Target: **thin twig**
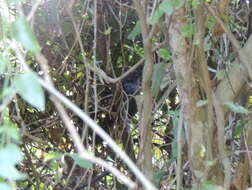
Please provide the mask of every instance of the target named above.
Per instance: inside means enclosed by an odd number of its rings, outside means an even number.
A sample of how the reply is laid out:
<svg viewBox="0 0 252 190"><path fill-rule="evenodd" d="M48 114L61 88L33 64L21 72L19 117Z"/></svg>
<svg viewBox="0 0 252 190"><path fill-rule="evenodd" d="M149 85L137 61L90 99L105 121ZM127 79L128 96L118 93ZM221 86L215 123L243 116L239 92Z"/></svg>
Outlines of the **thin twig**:
<svg viewBox="0 0 252 190"><path fill-rule="evenodd" d="M39 5L40 5L41 1L42 0L37 0L35 4L33 5L31 10L28 16L27 15L27 20L30 21L33 17L36 11L37 10Z"/></svg>
<svg viewBox="0 0 252 190"><path fill-rule="evenodd" d="M105 141L106 141L113 151L125 162L142 184L146 190L157 190L155 186L148 180L138 168L135 164L122 149L118 147L118 146L112 138L93 120L89 116L57 90L55 88L49 74L49 69L47 59L41 54L35 56L40 65L44 73L44 80L38 79L39 83L55 98L53 102L57 108L61 116L63 121L67 126L72 137L80 153L81 157L88 160L99 164L103 166L109 170L127 184L132 188L135 184L130 180L127 177L121 176L116 169L100 159L88 154L87 153L84 148L82 142L79 138L78 133L72 125L71 121L68 117L59 101L60 101L68 107L77 115L87 124ZM77 26L73 18L73 17L71 12L69 8L69 15L70 15L76 32L77 38L83 54L84 63L87 70L89 70L87 61L84 53L84 49L81 41L79 32L77 32ZM25 63L25 61L23 61L25 69L29 71L31 69ZM20 56L24 60L23 56Z"/></svg>
<svg viewBox="0 0 252 190"><path fill-rule="evenodd" d="M250 168L252 166L252 162L249 149L247 141L248 139L247 140L244 136L244 142L246 150L247 151L243 151L247 153L247 155L249 162Z"/></svg>
<svg viewBox="0 0 252 190"><path fill-rule="evenodd" d="M96 68L95 70L94 67L89 64L87 64L88 68L92 71L96 73L98 73L96 74L100 76L99 77L103 78L107 83L111 83L114 84L118 82L123 80L124 79L130 74L133 72L145 62L145 57L144 57L141 59L134 65L128 70L120 76L116 78L113 78L109 76L101 69L97 67ZM164 46L167 43L162 43L158 45L153 48L152 52L154 52L158 49ZM151 34L150 36L152 36Z"/></svg>
<svg viewBox="0 0 252 190"><path fill-rule="evenodd" d="M112 138L94 121L84 112L77 106L73 103L71 101L58 91L52 86L44 81L44 80L40 79L39 82L47 91L53 95L64 104L69 108L85 122L106 142L108 143L108 144L115 153L124 161L139 180L142 183L146 190L157 190L155 186L145 177L135 164L122 149L118 147L118 146Z"/></svg>
<svg viewBox="0 0 252 190"><path fill-rule="evenodd" d="M237 41L235 37L231 32L225 25L223 21L221 19L214 11L211 6L207 3L205 3L205 5L210 13L214 16L216 20L220 25L227 35L231 42L233 46L237 52L239 56L241 61L249 75L249 76L252 81L252 74L251 61L249 60L247 55L242 51L238 41Z"/></svg>
<svg viewBox="0 0 252 190"><path fill-rule="evenodd" d="M180 190L181 189L182 181L182 146L183 142L182 137L183 121L183 105L181 109L180 108L180 113L178 125L177 138L177 161L176 176L176 180L177 184L176 186L176 190Z"/></svg>
<svg viewBox="0 0 252 190"><path fill-rule="evenodd" d="M101 68L100 70L97 66L96 70L93 68L95 67L93 67L88 64L88 68L99 75L102 78L108 83L113 83L113 84L118 82L126 78L129 74L133 72L140 66L144 63L145 59L143 57L138 63L133 66L119 77L115 78L112 78L107 75Z"/></svg>
<svg viewBox="0 0 252 190"><path fill-rule="evenodd" d="M143 106L141 110L140 109L141 114L140 121L140 144L138 162L140 167L145 175L150 179L151 179L153 175L152 160L152 155L150 150L152 149L152 132L151 127L152 117L153 99L151 91L152 76L153 70L153 65L154 63L152 49L153 46L152 41L152 37L155 33L156 29L156 25L152 27L150 32L150 27L147 22L147 13L146 15L147 7L147 0L140 1L134 0L134 4L136 8L136 11L138 15L139 21L141 27L141 31L143 43L145 62L143 73L142 87L143 97ZM142 6L141 4L142 1Z"/></svg>
<svg viewBox="0 0 252 190"><path fill-rule="evenodd" d="M58 100L58 98L54 96L50 97L50 98L54 103L59 113L61 118L68 130L76 146L80 156L81 157L94 163L96 163L110 171L113 174L121 180L130 188L134 188L136 184L126 176L119 171L119 170L112 166L110 164L103 160L94 156L84 149L84 147L82 143L82 141L76 129L71 122L71 120L67 114L64 108L60 103Z"/></svg>

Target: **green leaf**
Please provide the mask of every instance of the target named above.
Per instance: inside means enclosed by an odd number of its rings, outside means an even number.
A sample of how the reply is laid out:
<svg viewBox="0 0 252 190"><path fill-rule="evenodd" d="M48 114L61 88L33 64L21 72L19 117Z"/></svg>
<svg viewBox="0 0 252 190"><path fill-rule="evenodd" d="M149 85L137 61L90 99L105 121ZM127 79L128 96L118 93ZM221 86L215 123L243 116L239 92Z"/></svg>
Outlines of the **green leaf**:
<svg viewBox="0 0 252 190"><path fill-rule="evenodd" d="M173 9L175 8L179 8L180 7L184 4L184 0L166 0L162 2L159 7L160 9L161 10L168 14L169 15L171 15L173 13Z"/></svg>
<svg viewBox="0 0 252 190"><path fill-rule="evenodd" d="M4 123L6 123L10 122L9 109L10 108L5 108L3 112L3 119Z"/></svg>
<svg viewBox="0 0 252 190"><path fill-rule="evenodd" d="M206 100L201 100L197 101L196 105L197 107L201 107L207 104L208 101Z"/></svg>
<svg viewBox="0 0 252 190"><path fill-rule="evenodd" d="M77 80L78 79L80 79L84 78L84 73L82 72L78 72L76 75Z"/></svg>
<svg viewBox="0 0 252 190"><path fill-rule="evenodd" d="M176 161L177 159L178 152L177 147L177 140L175 139L173 139L172 144L172 150L171 161Z"/></svg>
<svg viewBox="0 0 252 190"><path fill-rule="evenodd" d="M225 105L232 111L236 113L247 114L248 114L250 113L251 112L244 107L239 105L237 105L232 102L225 102L224 105Z"/></svg>
<svg viewBox="0 0 252 190"><path fill-rule="evenodd" d="M193 8L195 8L200 4L199 0L192 0L192 4L191 2Z"/></svg>
<svg viewBox="0 0 252 190"><path fill-rule="evenodd" d="M92 162L91 162L80 157L78 154L74 153L75 154L66 154L69 155L76 163L77 164L82 167L85 168L92 168L93 165Z"/></svg>
<svg viewBox="0 0 252 190"><path fill-rule="evenodd" d="M4 73L7 65L8 65L9 61L7 57L3 56L0 56L0 75Z"/></svg>
<svg viewBox="0 0 252 190"><path fill-rule="evenodd" d="M154 24L158 22L161 16L165 13L169 15L171 15L173 13L173 9L177 7L181 7L184 3L184 1L182 0L167 0L163 1L155 11L155 12L152 18L151 19L151 24Z"/></svg>
<svg viewBox="0 0 252 190"><path fill-rule="evenodd" d="M62 156L62 154L58 152L50 151L52 152L47 153L45 157L44 158L44 162L46 162L50 160L56 160L61 158Z"/></svg>
<svg viewBox="0 0 252 190"><path fill-rule="evenodd" d="M191 38L192 37L194 32L194 28L193 24L188 24L184 25L181 29L181 35L186 38Z"/></svg>
<svg viewBox="0 0 252 190"><path fill-rule="evenodd" d="M240 138L242 134L242 128L241 123L242 122L238 121L235 127L234 133L234 137L236 138Z"/></svg>
<svg viewBox="0 0 252 190"><path fill-rule="evenodd" d="M156 172L155 172L153 176L153 180L155 185L158 187L160 187L161 180L163 180L164 176L167 175L167 172L163 170L161 170Z"/></svg>
<svg viewBox="0 0 252 190"><path fill-rule="evenodd" d="M178 130L179 118L180 110L175 110L177 111L169 111L168 113L169 115L172 119L172 134L174 134L174 139L172 141L172 153L171 160L174 161L177 159L177 140Z"/></svg>
<svg viewBox="0 0 252 190"><path fill-rule="evenodd" d="M218 70L216 73L216 76L217 80L222 80L225 76L226 72L223 68L222 70Z"/></svg>
<svg viewBox="0 0 252 190"><path fill-rule="evenodd" d="M19 3L24 2L27 0L6 0L6 1L8 4L13 3L15 4L21 2Z"/></svg>
<svg viewBox="0 0 252 190"><path fill-rule="evenodd" d="M13 123L9 122L5 123L4 124L4 125L0 127L0 134L3 134L17 141L21 140L20 139L20 136L17 128Z"/></svg>
<svg viewBox="0 0 252 190"><path fill-rule="evenodd" d="M0 95L0 99L2 99L10 97L15 91L13 90L16 90L12 87L5 87L5 84L2 90L1 88L2 91Z"/></svg>
<svg viewBox="0 0 252 190"><path fill-rule="evenodd" d="M203 189L204 190L223 190L225 189L221 186L213 184L204 184Z"/></svg>
<svg viewBox="0 0 252 190"><path fill-rule="evenodd" d="M0 189L3 190L12 190L12 188L10 184L6 183L0 183Z"/></svg>
<svg viewBox="0 0 252 190"><path fill-rule="evenodd" d="M206 25L209 30L211 31L216 23L216 20L214 16L208 16L208 20L207 25Z"/></svg>
<svg viewBox="0 0 252 190"><path fill-rule="evenodd" d="M141 29L140 24L141 23L137 22L133 29L128 36L128 40L129 39L133 40L134 38L140 34L141 34Z"/></svg>
<svg viewBox="0 0 252 190"><path fill-rule="evenodd" d="M36 108L42 111L46 110L45 109L45 99L44 92L40 84L39 84L37 75L33 72L29 72L22 74L14 78L14 85L18 92L24 100L25 100L30 104Z"/></svg>
<svg viewBox="0 0 252 190"><path fill-rule="evenodd" d="M55 171L58 171L60 168L61 167L59 162L56 160L51 160L51 162L49 164L50 168Z"/></svg>
<svg viewBox="0 0 252 190"><path fill-rule="evenodd" d="M160 57L165 60L168 61L170 61L172 57L171 58L171 54L169 50L167 49L169 48L161 48L160 51Z"/></svg>
<svg viewBox="0 0 252 190"><path fill-rule="evenodd" d="M185 0L169 0L174 4L172 5L176 8L179 8L183 6L185 2Z"/></svg>
<svg viewBox="0 0 252 190"><path fill-rule="evenodd" d="M164 76L165 72L166 64L161 62L162 63L159 63L154 65L154 69L152 79L152 94L154 98L157 94L158 94L162 80Z"/></svg>
<svg viewBox="0 0 252 190"><path fill-rule="evenodd" d="M39 54L40 52L40 47L38 42L30 26L25 17L21 16L16 19L16 20L13 24L12 28L13 30L13 34L16 40L18 40L27 50L32 52L35 54Z"/></svg>
<svg viewBox="0 0 252 190"><path fill-rule="evenodd" d="M173 12L173 6L174 8L173 4L174 4L172 0L166 0L162 2L159 7L160 10L163 11L169 15L171 15Z"/></svg>
<svg viewBox="0 0 252 190"><path fill-rule="evenodd" d="M157 9L156 9L154 14L151 19L151 24L154 24L158 22L160 18L161 17L162 17L165 12L166 11L164 11L159 8Z"/></svg>
<svg viewBox="0 0 252 190"><path fill-rule="evenodd" d="M108 27L104 32L101 32L105 35L110 35L112 30L112 27Z"/></svg>
<svg viewBox="0 0 252 190"><path fill-rule="evenodd" d="M16 145L12 144L8 144L5 148L1 148L0 151L0 176L11 180L20 180L25 178L26 176L20 172L16 169L16 164L17 164L22 161L22 156L20 148Z"/></svg>
<svg viewBox="0 0 252 190"><path fill-rule="evenodd" d="M71 21L65 20L62 24L62 30L64 34L64 36L67 36L65 37L69 36L69 35L74 33L74 27Z"/></svg>

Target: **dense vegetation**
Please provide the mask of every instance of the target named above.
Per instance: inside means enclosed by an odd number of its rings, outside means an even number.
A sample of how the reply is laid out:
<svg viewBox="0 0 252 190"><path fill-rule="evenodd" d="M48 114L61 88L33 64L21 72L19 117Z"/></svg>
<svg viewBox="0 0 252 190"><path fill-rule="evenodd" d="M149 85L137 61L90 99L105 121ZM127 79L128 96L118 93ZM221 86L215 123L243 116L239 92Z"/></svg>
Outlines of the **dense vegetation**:
<svg viewBox="0 0 252 190"><path fill-rule="evenodd" d="M0 190L20 189L118 189L181 190L185 189L204 190L244 190L252 186L251 160L252 136L251 124L252 36L252 1L241 0L116 0L0 0L0 7L0 180Z"/></svg>

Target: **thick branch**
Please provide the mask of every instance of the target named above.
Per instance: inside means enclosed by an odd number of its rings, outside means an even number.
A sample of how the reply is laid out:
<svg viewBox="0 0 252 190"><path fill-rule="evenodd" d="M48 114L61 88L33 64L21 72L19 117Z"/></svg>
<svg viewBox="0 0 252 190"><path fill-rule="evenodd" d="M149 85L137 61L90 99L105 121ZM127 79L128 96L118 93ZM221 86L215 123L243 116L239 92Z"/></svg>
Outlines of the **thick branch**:
<svg viewBox="0 0 252 190"><path fill-rule="evenodd" d="M216 94L221 103L227 102L234 101L245 84L248 76L247 72L239 66L239 59L236 59L233 64L233 65L228 72L227 77L225 77L217 87L216 92ZM252 36L250 36L244 47L239 51L242 51L248 58L248 60L252 60L252 56L251 52L252 46ZM226 115L229 109L225 108L224 109L223 108L225 116ZM252 65L251 61L249 64Z"/></svg>
<svg viewBox="0 0 252 190"><path fill-rule="evenodd" d="M141 169L146 176L150 179L153 177L152 160L152 132L151 128L152 114L152 110L153 104L151 88L151 82L153 70L153 64L154 62L152 54L152 37L155 33L156 29L153 27L150 33L149 27L147 23L146 11L145 10L145 5L141 6L140 1L134 0L134 4L136 8L138 15L141 28L143 43L144 41L144 52L145 62L143 74L142 88L143 96L143 103L142 110L140 110L141 114L140 123L140 152L138 161ZM145 0L143 4L147 3Z"/></svg>
<svg viewBox="0 0 252 190"><path fill-rule="evenodd" d="M196 104L199 99L199 94L195 76L193 71L192 62L190 59L191 47L190 49L188 39L182 37L181 32L182 28L187 24L185 9L183 7L176 9L173 14L169 29L169 44L172 50L173 62L179 93L181 103L183 107L183 111L184 121L189 132L189 141L188 145L189 149L189 157L192 168L194 173L194 177L196 178L195 182L200 185L200 178L201 180L205 169L204 159L204 155L201 154L205 147L204 130L205 129L204 124L202 112L201 108L196 107Z"/></svg>

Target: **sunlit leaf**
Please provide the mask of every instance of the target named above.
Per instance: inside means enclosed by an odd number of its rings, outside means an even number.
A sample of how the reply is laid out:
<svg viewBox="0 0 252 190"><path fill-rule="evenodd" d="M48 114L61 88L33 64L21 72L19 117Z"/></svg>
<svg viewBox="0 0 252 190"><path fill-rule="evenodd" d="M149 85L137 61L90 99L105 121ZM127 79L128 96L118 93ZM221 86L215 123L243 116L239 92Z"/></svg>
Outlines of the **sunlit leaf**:
<svg viewBox="0 0 252 190"><path fill-rule="evenodd" d="M29 51L33 52L34 54L38 54L40 51L40 47L38 42L30 26L25 17L21 16L16 19L16 20L13 24L13 34L16 39L16 40L20 41L23 46Z"/></svg>
<svg viewBox="0 0 252 190"><path fill-rule="evenodd" d="M154 147L153 150L154 155L156 160L160 160L162 155L162 154L161 150L157 147Z"/></svg>
<svg viewBox="0 0 252 190"><path fill-rule="evenodd" d="M5 147L6 148L1 148L0 151L0 176L11 180L17 180L24 179L26 176L20 172L16 169L16 164L17 164L22 161L22 156L20 148L16 145L12 144L10 144Z"/></svg>
<svg viewBox="0 0 252 190"><path fill-rule="evenodd" d="M156 138L152 140L152 144L153 143L161 145L165 144L165 141L162 139Z"/></svg>
<svg viewBox="0 0 252 190"><path fill-rule="evenodd" d="M44 162L46 162L50 160L56 160L61 158L62 156L62 154L58 152L50 151L52 152L47 153L44 158Z"/></svg>
<svg viewBox="0 0 252 190"><path fill-rule="evenodd" d="M74 153L75 154L68 154L76 163L77 164L82 167L85 168L92 168L93 165L92 162L91 162L80 157L78 154Z"/></svg>
<svg viewBox="0 0 252 190"><path fill-rule="evenodd" d="M158 94L162 80L164 76L165 72L166 64L164 63L159 63L154 65L154 69L152 79L152 94L154 98L157 94Z"/></svg>
<svg viewBox="0 0 252 190"><path fill-rule="evenodd" d="M141 23L137 22L133 29L128 36L128 39L133 39L140 34L141 34L141 29L140 24Z"/></svg>
<svg viewBox="0 0 252 190"><path fill-rule="evenodd" d="M207 100L200 100L198 101L197 101L196 105L197 107L201 107L207 104Z"/></svg>
<svg viewBox="0 0 252 190"><path fill-rule="evenodd" d="M104 32L101 32L105 35L110 35L112 30L112 27L108 27Z"/></svg>
<svg viewBox="0 0 252 190"><path fill-rule="evenodd" d="M46 110L45 109L45 99L44 92L41 86L38 81L38 78L36 74L32 72L29 72L25 73L15 77L14 80L14 85L18 92L24 100L25 100L30 104L36 108L42 111Z"/></svg>
<svg viewBox="0 0 252 190"><path fill-rule="evenodd" d="M206 154L206 148L202 143L200 146L200 151L198 152L198 156L202 158L204 158Z"/></svg>
<svg viewBox="0 0 252 190"><path fill-rule="evenodd" d="M84 73L82 72L78 72L76 76L77 79L80 79L84 77Z"/></svg>
<svg viewBox="0 0 252 190"><path fill-rule="evenodd" d="M251 112L244 107L239 105L237 105L232 102L225 102L224 105L225 105L232 111L236 113L248 114Z"/></svg>

